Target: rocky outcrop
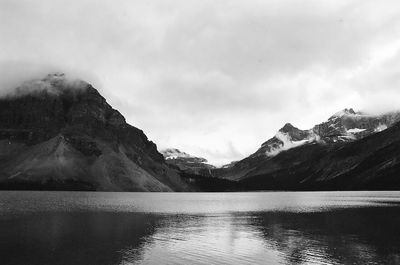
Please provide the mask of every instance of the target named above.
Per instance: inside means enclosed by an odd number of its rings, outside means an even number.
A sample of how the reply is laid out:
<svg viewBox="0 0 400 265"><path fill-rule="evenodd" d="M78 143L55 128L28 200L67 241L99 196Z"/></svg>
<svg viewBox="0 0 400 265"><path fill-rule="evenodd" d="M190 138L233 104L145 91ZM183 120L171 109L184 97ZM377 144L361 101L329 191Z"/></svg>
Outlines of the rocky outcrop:
<svg viewBox="0 0 400 265"><path fill-rule="evenodd" d="M53 185L62 187L63 183L77 183L77 187L88 187L95 190L117 190L162 191L187 190L188 186L179 176L176 171L169 168L165 163L163 156L158 152L155 144L147 139L146 135L140 130L126 123L125 118L116 110L111 107L95 88L83 81L68 79L64 74L52 74L40 80L36 80L25 83L15 90L14 93L0 99L0 187L25 187L27 182L37 186Z"/></svg>

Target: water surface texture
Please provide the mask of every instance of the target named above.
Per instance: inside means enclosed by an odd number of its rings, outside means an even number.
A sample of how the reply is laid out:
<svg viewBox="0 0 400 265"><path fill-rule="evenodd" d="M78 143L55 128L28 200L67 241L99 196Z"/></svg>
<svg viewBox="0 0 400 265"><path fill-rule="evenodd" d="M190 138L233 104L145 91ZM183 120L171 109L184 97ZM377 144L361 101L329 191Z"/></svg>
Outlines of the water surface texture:
<svg viewBox="0 0 400 265"><path fill-rule="evenodd" d="M400 264L400 192L269 192L247 193L122 193L1 191L0 196L0 264L56 265L57 264L107 265L120 264Z"/></svg>

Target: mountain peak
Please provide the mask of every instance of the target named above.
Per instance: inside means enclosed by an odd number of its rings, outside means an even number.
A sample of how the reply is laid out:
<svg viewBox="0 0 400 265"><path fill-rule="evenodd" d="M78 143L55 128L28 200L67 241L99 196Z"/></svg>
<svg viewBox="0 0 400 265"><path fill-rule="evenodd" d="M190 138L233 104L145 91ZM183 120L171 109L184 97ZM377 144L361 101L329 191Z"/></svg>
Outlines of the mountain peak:
<svg viewBox="0 0 400 265"><path fill-rule="evenodd" d="M295 127L290 123L286 123L279 131L287 133L292 131L295 130L299 130L299 129Z"/></svg>
<svg viewBox="0 0 400 265"><path fill-rule="evenodd" d="M304 139L309 137L310 136L310 132L307 130L302 130L296 127L295 127L290 123L286 123L278 132L279 135L283 134L288 136L295 141L304 140Z"/></svg>
<svg viewBox="0 0 400 265"><path fill-rule="evenodd" d="M181 159L187 159L192 160L198 162L207 162L207 159L200 157L198 157L191 155L176 148L167 148L160 151L160 152L164 157L166 160Z"/></svg>
<svg viewBox="0 0 400 265"><path fill-rule="evenodd" d="M181 170L187 173L204 175L208 176L212 176L210 170L215 168L213 165L207 164L207 159L200 157L193 156L185 152L183 152L176 148L169 148L159 151L164 157L167 163L177 167Z"/></svg>
<svg viewBox="0 0 400 265"><path fill-rule="evenodd" d="M64 79L66 78L66 74L62 72L52 72L54 73L50 73L44 78L43 79L43 80L60 79Z"/></svg>
<svg viewBox="0 0 400 265"><path fill-rule="evenodd" d="M358 114L362 114L359 112L355 112L353 108L346 108L336 113L330 117L330 119L335 118L346 116L356 115Z"/></svg>
<svg viewBox="0 0 400 265"><path fill-rule="evenodd" d="M0 122L4 128L11 128L21 130L29 130L33 136L28 138L24 137L28 142L33 143L49 139L60 132L60 130L75 130L73 128L86 131L87 134L97 135L108 132L110 126L116 129L127 127L124 117L116 110L111 107L95 88L85 81L69 78L64 73L52 73L41 79L37 79L25 82L8 96L0 99Z"/></svg>
<svg viewBox="0 0 400 265"><path fill-rule="evenodd" d="M165 158L166 159L186 158L192 157L192 156L184 152L183 152L176 148L167 148L160 151L160 152Z"/></svg>

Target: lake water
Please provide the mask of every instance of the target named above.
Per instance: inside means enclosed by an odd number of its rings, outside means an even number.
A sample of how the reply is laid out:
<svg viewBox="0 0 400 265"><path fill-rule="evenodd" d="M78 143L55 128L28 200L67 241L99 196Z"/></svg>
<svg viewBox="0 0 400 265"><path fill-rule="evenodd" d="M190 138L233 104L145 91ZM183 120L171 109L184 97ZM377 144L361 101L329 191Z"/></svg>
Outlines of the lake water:
<svg viewBox="0 0 400 265"><path fill-rule="evenodd" d="M269 192L247 193L121 193L0 191L0 264L42 265L73 264L92 265L145 264L400 264L400 192Z"/></svg>

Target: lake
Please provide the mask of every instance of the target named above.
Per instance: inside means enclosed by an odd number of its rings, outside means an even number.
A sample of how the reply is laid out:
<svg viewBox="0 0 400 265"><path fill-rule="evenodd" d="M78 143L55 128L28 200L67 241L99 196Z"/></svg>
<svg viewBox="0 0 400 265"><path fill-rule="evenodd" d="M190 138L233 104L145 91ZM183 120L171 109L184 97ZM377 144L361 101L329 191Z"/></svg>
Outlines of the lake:
<svg viewBox="0 0 400 265"><path fill-rule="evenodd" d="M86 265L151 264L400 264L400 192L265 192L243 193L125 193L0 191L0 264L7 265L17 264L30 265L82 264Z"/></svg>

